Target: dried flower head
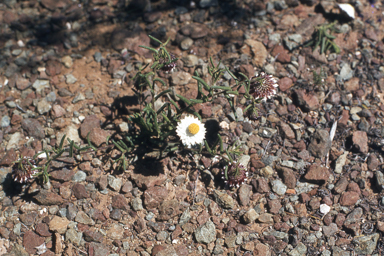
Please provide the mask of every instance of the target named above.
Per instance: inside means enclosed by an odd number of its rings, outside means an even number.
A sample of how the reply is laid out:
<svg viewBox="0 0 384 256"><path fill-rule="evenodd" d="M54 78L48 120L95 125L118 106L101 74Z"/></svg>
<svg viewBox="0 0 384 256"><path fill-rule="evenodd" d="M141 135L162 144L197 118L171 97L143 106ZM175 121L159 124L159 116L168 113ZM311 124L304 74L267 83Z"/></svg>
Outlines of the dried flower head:
<svg viewBox="0 0 384 256"><path fill-rule="evenodd" d="M222 172L223 176L224 182L230 186L228 187L234 187L234 186L238 187L246 181L248 173L246 169L241 163L233 162L228 165L226 175L224 171Z"/></svg>
<svg viewBox="0 0 384 256"><path fill-rule="evenodd" d="M163 71L167 73L170 72L172 72L176 66L177 65L176 62L172 62L168 64L166 64L165 63L169 62L169 61L168 57L163 57L159 59L159 64L165 64L162 68L160 69ZM176 56L174 54L170 53L169 54L170 56L172 61L176 59Z"/></svg>
<svg viewBox="0 0 384 256"><path fill-rule="evenodd" d="M249 93L256 99L264 99L262 100L268 99L274 95L276 94L278 85L276 79L271 75L267 75L266 73L262 72L261 72L259 76L251 78L250 90Z"/></svg>
<svg viewBox="0 0 384 256"><path fill-rule="evenodd" d="M176 131L177 134L180 138L183 144L190 148L192 146L198 144L202 144L204 140L205 136L206 130L204 126L196 117L192 116L186 116L184 119L180 120L180 121L177 126Z"/></svg>
<svg viewBox="0 0 384 256"><path fill-rule="evenodd" d="M21 158L17 161L15 163L12 170L12 176L13 180L20 183L24 183L33 178L33 175L37 173L37 170L33 168L35 168L35 162L33 159L29 159L29 158L25 157Z"/></svg>

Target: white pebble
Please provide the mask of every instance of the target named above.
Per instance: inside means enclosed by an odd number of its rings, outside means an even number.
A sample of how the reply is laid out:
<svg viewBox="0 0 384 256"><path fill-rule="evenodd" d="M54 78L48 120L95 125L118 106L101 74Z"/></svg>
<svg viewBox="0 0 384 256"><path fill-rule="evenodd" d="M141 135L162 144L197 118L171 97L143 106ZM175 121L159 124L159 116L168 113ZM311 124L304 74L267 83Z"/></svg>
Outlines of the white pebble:
<svg viewBox="0 0 384 256"><path fill-rule="evenodd" d="M325 215L326 214L330 211L331 207L326 204L321 204L320 207L320 212Z"/></svg>

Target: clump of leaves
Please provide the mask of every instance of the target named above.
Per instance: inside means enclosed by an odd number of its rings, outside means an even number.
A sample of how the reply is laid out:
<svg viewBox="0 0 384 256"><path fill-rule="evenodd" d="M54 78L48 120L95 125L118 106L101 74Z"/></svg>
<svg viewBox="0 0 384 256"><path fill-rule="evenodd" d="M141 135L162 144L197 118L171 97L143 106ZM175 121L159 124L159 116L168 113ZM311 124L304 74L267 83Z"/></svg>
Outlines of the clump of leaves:
<svg viewBox="0 0 384 256"><path fill-rule="evenodd" d="M87 146L81 147L75 144L73 140L67 139L69 146L63 147L66 137L65 134L62 138L58 147L49 148L45 148L40 152L35 155L30 159L25 157L21 157L14 163L13 170L13 176L15 182L24 183L36 177L40 177L43 182L46 183L49 181L50 176L49 171L52 161L58 160L62 156L64 152L67 152L68 157L74 157L74 153L78 153L91 149L95 149L95 147L91 145L88 138L89 145Z"/></svg>
<svg viewBox="0 0 384 256"><path fill-rule="evenodd" d="M317 47L321 46L320 47L320 54L327 52L329 50L332 52L336 53L340 53L340 48L332 41L337 37L333 35L334 32L338 33L339 32L337 28L335 27L336 23L337 22L334 22L329 24L324 24L316 27L311 39L305 46L304 44L305 47L312 46L314 51Z"/></svg>

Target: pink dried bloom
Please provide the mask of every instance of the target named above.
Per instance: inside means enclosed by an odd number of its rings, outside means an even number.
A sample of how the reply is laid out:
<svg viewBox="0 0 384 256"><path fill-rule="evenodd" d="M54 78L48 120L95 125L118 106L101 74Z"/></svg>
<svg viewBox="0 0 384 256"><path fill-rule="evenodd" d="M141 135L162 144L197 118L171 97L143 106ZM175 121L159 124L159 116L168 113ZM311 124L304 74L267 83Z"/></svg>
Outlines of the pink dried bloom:
<svg viewBox="0 0 384 256"><path fill-rule="evenodd" d="M33 175L37 173L37 170L33 168L35 168L35 161L32 159L28 159L30 158L23 157L18 160L14 165L12 171L12 176L13 180L20 183L24 183L33 178Z"/></svg>
<svg viewBox="0 0 384 256"><path fill-rule="evenodd" d="M274 95L276 94L278 85L276 79L271 75L267 75L266 73L262 72L261 72L259 76L251 78L251 81L249 93L256 99L264 99L262 100L268 99Z"/></svg>
<svg viewBox="0 0 384 256"><path fill-rule="evenodd" d="M164 63L165 65L160 69L163 71L167 73L170 72L172 72L177 65L176 62L172 62L168 64L165 64L166 63L169 61L168 57L163 57L165 58L160 58L159 60L159 64L163 64ZM169 54L170 56L172 61L176 59L176 56L174 54L170 53Z"/></svg>
<svg viewBox="0 0 384 256"><path fill-rule="evenodd" d="M240 163L233 162L228 165L227 174L226 176L224 171L222 172L223 176L224 182L230 186L228 187L234 187L234 186L238 187L242 184L247 180L248 173L245 167Z"/></svg>

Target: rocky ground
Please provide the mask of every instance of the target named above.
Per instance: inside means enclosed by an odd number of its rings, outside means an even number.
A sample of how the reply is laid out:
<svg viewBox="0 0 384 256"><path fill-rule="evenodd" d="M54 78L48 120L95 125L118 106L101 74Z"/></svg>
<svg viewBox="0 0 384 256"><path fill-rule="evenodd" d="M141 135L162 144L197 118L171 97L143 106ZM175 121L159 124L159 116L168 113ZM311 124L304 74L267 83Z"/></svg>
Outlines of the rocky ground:
<svg viewBox="0 0 384 256"><path fill-rule="evenodd" d="M383 145L384 45L383 7L381 2L355 1L349 2L356 9L355 20L344 15L333 1L303 0L226 1L204 0L200 1L48 0L5 0L0 5L0 109L1 113L0 150L0 200L1 204L0 231L0 255L228 255L384 255ZM158 162L133 161L125 172L117 172L111 159L115 154L105 143L108 136L119 136L128 130L127 115L138 110L139 106L130 100L134 94L132 78L143 64L152 62L150 53L138 45L157 47L148 37L148 33L164 41L170 37L169 50L179 58L176 70L170 74L158 73L181 95L197 95L196 80L190 78L196 71L205 79L209 57L228 66L235 75L241 72L251 77L262 70L279 78L279 91L276 97L260 104L259 118L243 113L243 104L236 105L237 122L231 108L220 98L196 108L204 119L227 123L220 132L225 142L241 141L242 161L248 162L249 174L248 181L239 188L227 189L221 179L222 166L215 165L210 155L197 155L193 158L182 150ZM21 155L31 157L45 148L57 147L64 134L79 145L87 145L86 137L89 132L92 144L98 147L97 151L89 150L70 159L67 154L52 163L50 183L42 184L38 178L24 185L13 182L11 175L13 162ZM303 45L311 39L316 26L333 22L339 31L334 41L340 48L340 53L324 52ZM224 85L233 84L230 76L226 73L220 82ZM236 102L245 103L240 94Z"/></svg>

